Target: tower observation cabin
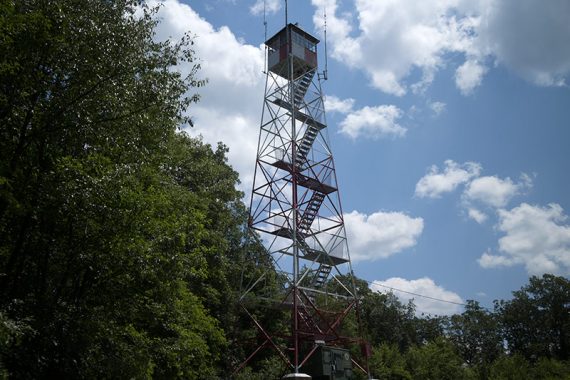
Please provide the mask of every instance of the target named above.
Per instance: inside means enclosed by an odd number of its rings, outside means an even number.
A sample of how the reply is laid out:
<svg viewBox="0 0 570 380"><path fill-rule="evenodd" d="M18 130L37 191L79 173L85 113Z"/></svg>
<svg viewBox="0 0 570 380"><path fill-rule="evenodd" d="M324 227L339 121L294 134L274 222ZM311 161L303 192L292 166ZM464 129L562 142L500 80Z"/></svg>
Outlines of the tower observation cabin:
<svg viewBox="0 0 570 380"><path fill-rule="evenodd" d="M288 56L291 52L293 69L292 76L293 80L309 71L317 68L317 45L320 41L294 24L289 24L265 42L266 46L269 48L268 55L268 69L272 72L284 78L289 79L289 63Z"/></svg>

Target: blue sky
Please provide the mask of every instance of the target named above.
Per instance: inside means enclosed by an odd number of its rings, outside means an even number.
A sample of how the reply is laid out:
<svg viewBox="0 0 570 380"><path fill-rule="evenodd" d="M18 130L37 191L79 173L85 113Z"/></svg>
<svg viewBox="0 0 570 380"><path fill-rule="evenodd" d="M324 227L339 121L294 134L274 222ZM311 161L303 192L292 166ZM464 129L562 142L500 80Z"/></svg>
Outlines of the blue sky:
<svg viewBox="0 0 570 380"><path fill-rule="evenodd" d="M435 1L389 0L291 0L288 19L322 40L323 15L326 8L329 80L323 84L328 122L354 269L358 276L378 284L371 287L385 292L386 286L460 303L472 298L489 307L494 299L504 299L527 282L529 276L549 272L566 276L570 275L570 178L567 173L570 162L570 22L570 2L563 0L536 1L528 0L439 0ZM210 82L198 91L203 99L189 109L196 126L189 132L211 143L222 141L230 147L229 162L241 175L243 192L250 192L263 97L264 31L263 0L170 0L163 2L158 38L178 38L185 30L195 34L195 49L202 68L199 74ZM265 0L268 37L284 26L284 1ZM419 312L446 314L461 311L460 306L415 297ZM319 65L324 65L324 42L319 45ZM410 295L395 292L405 300Z"/></svg>

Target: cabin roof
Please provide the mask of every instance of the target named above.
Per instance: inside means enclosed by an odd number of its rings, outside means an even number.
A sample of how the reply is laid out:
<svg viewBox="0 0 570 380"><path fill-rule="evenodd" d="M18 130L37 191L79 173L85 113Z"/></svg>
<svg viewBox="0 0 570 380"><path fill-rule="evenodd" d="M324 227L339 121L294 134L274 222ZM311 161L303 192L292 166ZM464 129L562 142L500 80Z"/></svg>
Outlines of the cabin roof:
<svg viewBox="0 0 570 380"><path fill-rule="evenodd" d="M302 29L298 26L294 24L289 23L288 25L284 27L278 32L266 41L265 44L269 46L270 45L276 40L278 39L282 32L283 33L288 27L290 28L301 35L309 41L315 44L319 44L319 40L313 36Z"/></svg>

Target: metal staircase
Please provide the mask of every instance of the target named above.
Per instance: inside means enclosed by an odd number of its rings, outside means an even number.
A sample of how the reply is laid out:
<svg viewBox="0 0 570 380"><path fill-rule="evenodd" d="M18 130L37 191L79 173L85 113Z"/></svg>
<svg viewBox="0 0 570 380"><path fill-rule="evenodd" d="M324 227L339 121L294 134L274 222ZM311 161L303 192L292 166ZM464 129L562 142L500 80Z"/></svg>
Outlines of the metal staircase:
<svg viewBox="0 0 570 380"><path fill-rule="evenodd" d="M316 288L320 288L323 286L332 270L332 266L330 264L324 263L320 263L319 267L313 279L313 286Z"/></svg>
<svg viewBox="0 0 570 380"><path fill-rule="evenodd" d="M301 249L306 255L309 254L316 254L321 253L321 251L317 249L311 248L307 242L305 240L305 235L299 232L297 235L297 240Z"/></svg>
<svg viewBox="0 0 570 380"><path fill-rule="evenodd" d="M302 165L306 162L308 154L317 136L320 129L319 126L311 123L307 125L307 128L298 146L296 153L296 161L298 165Z"/></svg>
<svg viewBox="0 0 570 380"><path fill-rule="evenodd" d="M310 121L314 121L309 117L308 119L307 128L299 144L296 155L296 161L299 166L303 165L306 161L309 152L320 130L324 126ZM302 75L300 78L295 81L294 92L294 104L297 109L301 108L304 102L304 99L306 94L315 74L315 70L311 70Z"/></svg>
<svg viewBox="0 0 570 380"><path fill-rule="evenodd" d="M300 108L303 102L305 95L307 92L310 85L315 74L315 70L311 70L302 75L300 78L295 81L294 103L296 107Z"/></svg>
<svg viewBox="0 0 570 380"><path fill-rule="evenodd" d="M308 233L313 222L316 217L321 206L325 198L325 194L315 191L312 195L306 207L304 212L298 225L299 230L305 233Z"/></svg>

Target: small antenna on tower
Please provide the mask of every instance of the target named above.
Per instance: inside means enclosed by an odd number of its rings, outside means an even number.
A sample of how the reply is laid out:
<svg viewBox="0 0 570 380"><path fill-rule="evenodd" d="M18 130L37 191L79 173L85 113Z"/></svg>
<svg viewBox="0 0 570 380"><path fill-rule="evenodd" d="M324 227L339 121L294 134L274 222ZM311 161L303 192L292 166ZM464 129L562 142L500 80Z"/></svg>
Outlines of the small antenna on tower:
<svg viewBox="0 0 570 380"><path fill-rule="evenodd" d="M264 42L268 41L267 40L267 29L266 10L266 0L264 0L263 14L264 34ZM265 45L264 64L264 68L263 73L266 74L267 72L268 64L267 59L268 61L268 47L269 46Z"/></svg>
<svg viewBox="0 0 570 380"><path fill-rule="evenodd" d="M324 13L324 36L325 56L325 63L324 76L324 80L328 80L328 62L327 43L327 25L326 12L326 8L325 6Z"/></svg>
<svg viewBox="0 0 570 380"><path fill-rule="evenodd" d="M266 0L264 0L263 16L264 32L264 41L267 41L267 28L266 11Z"/></svg>
<svg viewBox="0 0 570 380"><path fill-rule="evenodd" d="M325 65L324 69L322 73L323 74L319 73L319 79L324 79L325 81L328 80L328 63L327 42L327 28L326 11L326 7L324 10L324 39L325 59Z"/></svg>

